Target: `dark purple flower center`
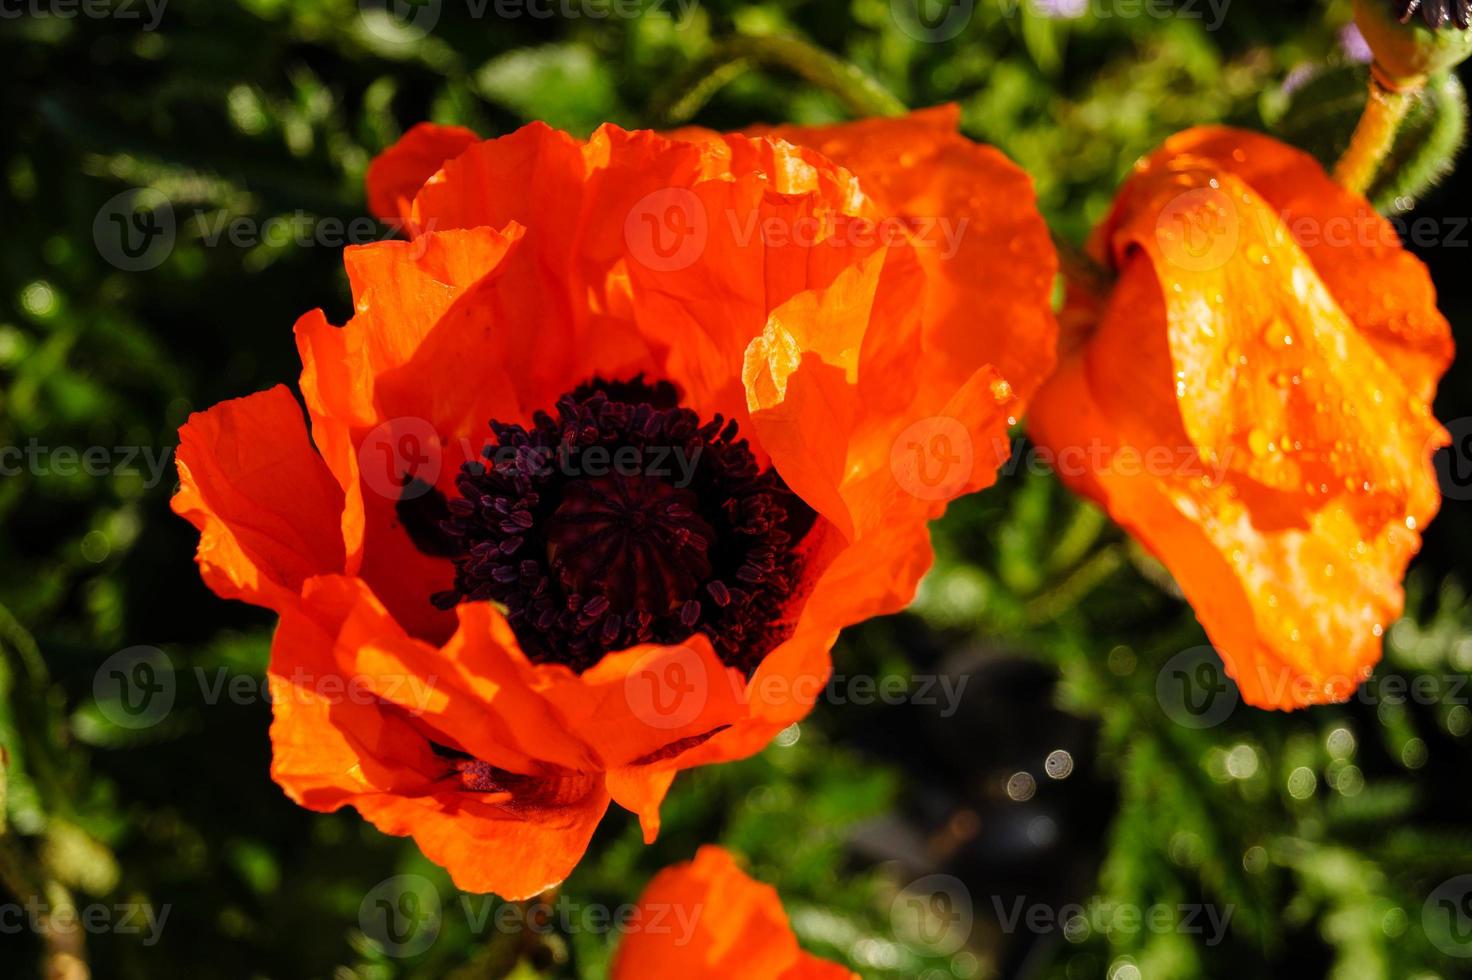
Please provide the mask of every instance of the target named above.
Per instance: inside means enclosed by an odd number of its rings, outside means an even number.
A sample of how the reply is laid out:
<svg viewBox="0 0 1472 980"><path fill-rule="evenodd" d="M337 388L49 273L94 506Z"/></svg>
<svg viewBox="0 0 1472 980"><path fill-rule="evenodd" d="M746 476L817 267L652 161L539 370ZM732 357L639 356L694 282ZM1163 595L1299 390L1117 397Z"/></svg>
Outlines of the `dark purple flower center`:
<svg viewBox="0 0 1472 980"><path fill-rule="evenodd" d="M718 416L704 424L696 413L679 405L673 384L593 380L558 399L555 416L538 411L529 426L491 420L493 439L482 460L465 463L456 479L459 496L447 502L448 518L439 523L440 552L454 559L455 587L431 597L441 609L479 599L502 604L524 650L537 662L559 662L583 671L609 651L644 642L677 643L698 632L707 635L724 662L750 672L787 633L781 618L798 582L798 544L816 517L771 468L761 470L734 422Z"/></svg>

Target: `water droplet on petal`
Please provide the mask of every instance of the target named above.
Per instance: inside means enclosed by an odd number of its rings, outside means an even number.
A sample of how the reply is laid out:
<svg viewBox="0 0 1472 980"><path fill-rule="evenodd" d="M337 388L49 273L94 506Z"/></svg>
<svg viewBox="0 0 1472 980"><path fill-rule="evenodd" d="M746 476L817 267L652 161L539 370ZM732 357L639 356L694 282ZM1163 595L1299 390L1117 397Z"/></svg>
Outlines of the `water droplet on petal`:
<svg viewBox="0 0 1472 980"><path fill-rule="evenodd" d="M1293 334L1289 325L1280 318L1275 318L1264 327L1262 334L1262 339L1265 344L1274 348L1291 346L1294 342Z"/></svg>

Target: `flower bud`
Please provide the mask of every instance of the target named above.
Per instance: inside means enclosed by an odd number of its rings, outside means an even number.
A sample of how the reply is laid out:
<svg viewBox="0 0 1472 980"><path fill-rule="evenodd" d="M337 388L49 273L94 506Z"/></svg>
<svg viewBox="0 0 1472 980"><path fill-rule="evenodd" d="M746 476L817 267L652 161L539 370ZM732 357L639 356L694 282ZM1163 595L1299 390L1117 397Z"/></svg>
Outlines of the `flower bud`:
<svg viewBox="0 0 1472 980"><path fill-rule="evenodd" d="M1453 68L1472 53L1472 0L1355 0L1355 20L1374 55L1375 77L1387 88L1396 91L1418 88L1427 75Z"/></svg>

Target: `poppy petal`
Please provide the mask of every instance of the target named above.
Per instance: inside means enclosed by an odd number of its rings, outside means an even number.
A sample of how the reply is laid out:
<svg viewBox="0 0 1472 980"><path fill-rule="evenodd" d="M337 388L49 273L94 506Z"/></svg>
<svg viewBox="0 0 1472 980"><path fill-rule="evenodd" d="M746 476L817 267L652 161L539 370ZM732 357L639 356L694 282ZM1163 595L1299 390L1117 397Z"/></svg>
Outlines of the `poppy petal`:
<svg viewBox="0 0 1472 980"><path fill-rule="evenodd" d="M675 769L660 769L650 766L628 766L610 770L606 777L606 784L614 802L638 816L645 844L653 843L657 839L661 825L661 805L677 774Z"/></svg>
<svg viewBox="0 0 1472 980"><path fill-rule="evenodd" d="M1286 708L1347 698L1379 657L1382 633L1403 609L1401 578L1440 502L1429 457L1448 438L1425 404L1445 362L1447 337L1422 267L1396 244L1378 241L1342 247L1297 236L1366 218L1364 202L1333 187L1308 158L1258 137L1212 129L1178 136L1136 170L1096 242L1121 272L1095 327L1038 395L1028 422L1034 437L1053 452L1064 482L1101 502L1170 568L1249 704ZM1359 284L1375 281L1386 294L1372 300Z"/></svg>
<svg viewBox="0 0 1472 980"><path fill-rule="evenodd" d="M1207 486L1210 469L1175 448L1184 444L1133 440L1098 406L1081 360L1066 362L1038 398L1028 422L1032 435L1058 455L1056 469L1071 487L1104 503L1112 516L1168 566L1249 705L1286 709L1347 698L1379 656L1381 631L1399 614L1402 601L1401 578L1418 539L1414 532L1391 524L1375 536L1366 536L1348 513L1336 505L1313 514L1307 527L1259 528L1228 485ZM1175 453L1167 468L1183 472L1178 481L1153 475L1146 461L1161 449Z"/></svg>
<svg viewBox="0 0 1472 980"><path fill-rule="evenodd" d="M598 779L583 777L556 790L563 798L554 805L487 802L459 793L425 797L367 796L353 802L363 817L384 833L412 837L426 857L447 869L456 887L469 893L495 893L510 901L529 899L564 881L585 853L593 832L607 808L608 796Z"/></svg>
<svg viewBox="0 0 1472 980"><path fill-rule="evenodd" d="M460 627L442 648L411 637L361 579L333 576L311 580L304 589L301 611L313 619L334 648L333 665L361 691L433 731L439 743L512 772L532 775L548 767L576 770L598 768L597 758L547 702L516 677L486 671L486 647L512 639L509 630L485 605L465 606L460 615Z"/></svg>
<svg viewBox="0 0 1472 980"><path fill-rule="evenodd" d="M273 642L268 680L272 697L272 778L297 804L326 812L353 802L363 794L402 792L416 794L428 791L446 768L403 712L388 712L371 691L350 685L337 663L339 640L337 633L349 615L339 600L324 608L298 603L285 609Z"/></svg>
<svg viewBox="0 0 1472 980"><path fill-rule="evenodd" d="M610 980L736 980L747 977L772 977L781 980L825 980L856 976L843 968L829 969L799 948L776 890L745 875L727 850L707 845L698 851L693 861L664 869L651 880L627 926L610 970Z"/></svg>
<svg viewBox="0 0 1472 980"><path fill-rule="evenodd" d="M221 403L207 411L193 414L181 429L177 453L181 485L170 506L202 532L196 558L206 583L221 597L239 599L281 610L309 576L341 570L345 558L339 525L343 494L308 440L301 407L286 387L280 385L267 391Z"/></svg>
<svg viewBox="0 0 1472 980"><path fill-rule="evenodd" d="M308 581L301 605L285 611L273 648L271 664L273 777L298 804L326 812L350 804L385 833L413 836L426 855L447 868L459 888L517 898L529 897L564 879L580 858L610 799L598 775L541 766L541 759L569 751L556 747L556 722L535 715L520 691L499 689L458 668L456 655L464 636L439 653L404 635L361 581L336 576ZM537 770L521 778L510 768L506 792L469 792L453 782L444 750L468 751L491 765Z"/></svg>
<svg viewBox="0 0 1472 980"><path fill-rule="evenodd" d="M421 123L411 128L406 134L371 162L365 177L369 210L384 222L404 222L408 220L410 205L420 188L447 162L478 141L479 136L464 127Z"/></svg>
<svg viewBox="0 0 1472 980"><path fill-rule="evenodd" d="M449 490L461 461L479 450L485 409L520 411L508 397L502 366L494 356L459 361L455 371L425 350L446 323L484 322L478 291L505 274L507 252L515 248L522 230L514 226L503 231L481 228L426 234L412 242L388 241L348 249L345 258L354 292L355 315L344 328L331 325L319 310L300 318L295 329L303 366L300 383L313 423L313 437L345 493L341 525L348 556L347 571L362 575L414 634L442 642L454 628L454 618L431 606L426 596L449 585L454 573L448 561L424 553L401 527L400 502L423 496L432 484Z"/></svg>
<svg viewBox="0 0 1472 980"><path fill-rule="evenodd" d="M1309 496L1350 494L1350 505L1363 510L1368 530L1413 511L1427 519L1428 495L1435 497L1425 449L1440 429L1428 409L1344 314L1304 253L1269 206L1236 177L1202 171L1138 177L1138 186L1123 199L1108 239L1118 264L1138 255L1151 263L1163 298L1167 340L1179 415L1191 440L1204 454L1276 493ZM1211 209L1224 199L1243 217L1234 224L1235 245L1229 254L1192 256L1184 239L1188 231L1161 222L1194 190L1206 190L1200 205ZM1138 395L1108 378L1120 363L1137 357L1143 327L1126 313L1109 313L1089 350L1100 399L1127 402ZM1113 415L1126 416L1131 410L1123 404L1105 406Z"/></svg>
<svg viewBox="0 0 1472 980"><path fill-rule="evenodd" d="M908 251L886 255L868 308L856 308L863 321L886 324L876 345L868 334L851 370L823 359L824 345L813 341L812 335L845 333L841 319L854 313L852 282L844 276L827 290L795 298L772 315L767 332L749 347L744 375L754 428L777 468L849 542L819 581L812 601L822 608L830 597L846 608L836 626L895 610L908 603L930 557L926 523L940 514L949 500L991 484L1010 447L1006 432L1017 404L1014 393L989 365L976 371L957 388L931 377L905 391L906 402L897 402L891 391L868 399L865 394L896 360L904 364L920 352L918 323L906 295ZM793 331L807 335L800 346ZM903 350L906 336L915 347Z"/></svg>
<svg viewBox="0 0 1472 980"><path fill-rule="evenodd" d="M363 526L359 444L366 432L395 417L377 404L378 378L410 361L439 321L468 289L495 272L521 232L513 227L504 233L485 228L428 235L412 243L391 241L346 249L345 260L353 286L356 315L344 328L331 325L320 310L302 316L295 331L303 366L300 385L313 421L313 436L347 495L344 534L355 571L361 558ZM400 486L405 475L400 465L370 475L373 485ZM412 415L416 406L397 406L400 415ZM390 452L385 463L398 462Z"/></svg>
<svg viewBox="0 0 1472 980"><path fill-rule="evenodd" d="M1173 160L1185 160L1240 179L1267 203L1303 250L1340 309L1424 402L1431 400L1436 380L1445 372L1454 354L1449 324L1437 308L1434 288L1427 267L1403 246L1395 227L1365 199L1336 183L1310 155L1258 133L1222 127L1201 127L1173 136L1154 157L1158 166L1170 167Z"/></svg>
<svg viewBox="0 0 1472 980"><path fill-rule="evenodd" d="M992 364L1025 403L1054 366L1057 326L1048 306L1057 262L1048 231L1038 213L1030 177L995 148L976 143L958 133L960 107L952 104L917 111L900 118L872 118L833 126L760 128L750 131L809 147L855 174L879 213L906 221L917 244L916 253L928 281L923 312L926 345L932 359L947 363L964 375L979 364ZM984 310L987 329L977 329L979 312Z"/></svg>

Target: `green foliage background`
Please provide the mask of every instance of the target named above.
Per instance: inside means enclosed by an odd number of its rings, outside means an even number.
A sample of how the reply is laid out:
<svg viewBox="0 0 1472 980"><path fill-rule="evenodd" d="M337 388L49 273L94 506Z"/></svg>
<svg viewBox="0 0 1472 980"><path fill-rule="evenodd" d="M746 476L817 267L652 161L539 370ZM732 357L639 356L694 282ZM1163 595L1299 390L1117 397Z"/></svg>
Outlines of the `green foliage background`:
<svg viewBox="0 0 1472 980"><path fill-rule="evenodd" d="M1144 978L1330 976L1347 980L1468 975L1468 964L1428 936L1424 905L1441 882L1472 869L1468 797L1472 620L1461 585L1472 535L1466 503L1449 500L1413 570L1409 617L1392 627L1377 678L1424 678L1434 697L1365 696L1345 706L1281 715L1239 707L1220 725L1198 730L1173 723L1156 694L1162 665L1206 639L1159 566L1047 474L1024 467L993 490L958 503L934 531L940 559L911 612L849 631L834 654L841 675L967 677L960 710L829 702L754 760L682 774L669 800L661 840L646 849L628 815L610 815L564 894L580 904L629 902L655 870L717 840L743 853L756 875L779 886L804 945L873 977ZM315 305L341 323L351 308L337 248L208 240L233 217L351 221L365 213L361 176L370 158L418 119L463 123L491 136L536 118L584 134L603 121L649 126L722 37L795 34L861 66L912 107L957 100L969 135L1000 146L1033 175L1048 220L1066 239L1082 240L1134 159L1176 130L1207 121L1273 129L1329 157L1349 134L1365 74L1339 47L1347 2L1234 0L1214 32L1208 4L1176 0L1174 17L1120 16L1121 4L1096 0L1079 19L1045 17L1043 2L981 2L960 37L924 44L899 29L888 0L652 3L635 19L586 16L596 3L561 6L582 16L479 18L447 0L434 32L417 41L347 0L168 0L156 31L124 17L38 16L30 0L0 19L0 445L171 447L187 412L297 376L290 324ZM271 617L208 594L191 564L195 532L167 511L173 469L162 478L23 473L0 480L0 744L5 750L0 883L16 896L171 909L158 943L112 930L84 937L96 977L601 977L615 937L581 929L536 940L480 927L441 871L351 814L317 815L293 807L267 777L269 706L260 698L209 700L221 677L261 685ZM107 656L138 643L161 647L177 670L177 702L164 723L137 732L114 726L93 701L93 677ZM109 197L136 186L161 191L180 219L177 247L151 272L119 272L94 246L93 219ZM695 116L708 126L842 119L842 101L776 70L735 74ZM442 931L425 953L395 958L362 932L359 907L372 887L398 872L426 876L442 894ZM1027 906L1203 904L1230 916L1226 935L1100 927L1107 915L1047 930L1005 924L1019 897ZM905 884L936 873L964 881L976 918L965 950L941 956L899 916ZM1466 235L1422 251L1462 343L1472 298ZM1457 175L1414 202L1382 185L1385 203L1451 224L1470 212ZM30 930L0 930L0 976L39 976L49 950ZM1438 416L1472 416L1472 370L1464 357L1443 384ZM1308 65L1325 71L1292 99L1283 80ZM1067 751L1072 773L1050 779L1044 759ZM1037 790L1019 802L1005 788L1022 771Z"/></svg>

